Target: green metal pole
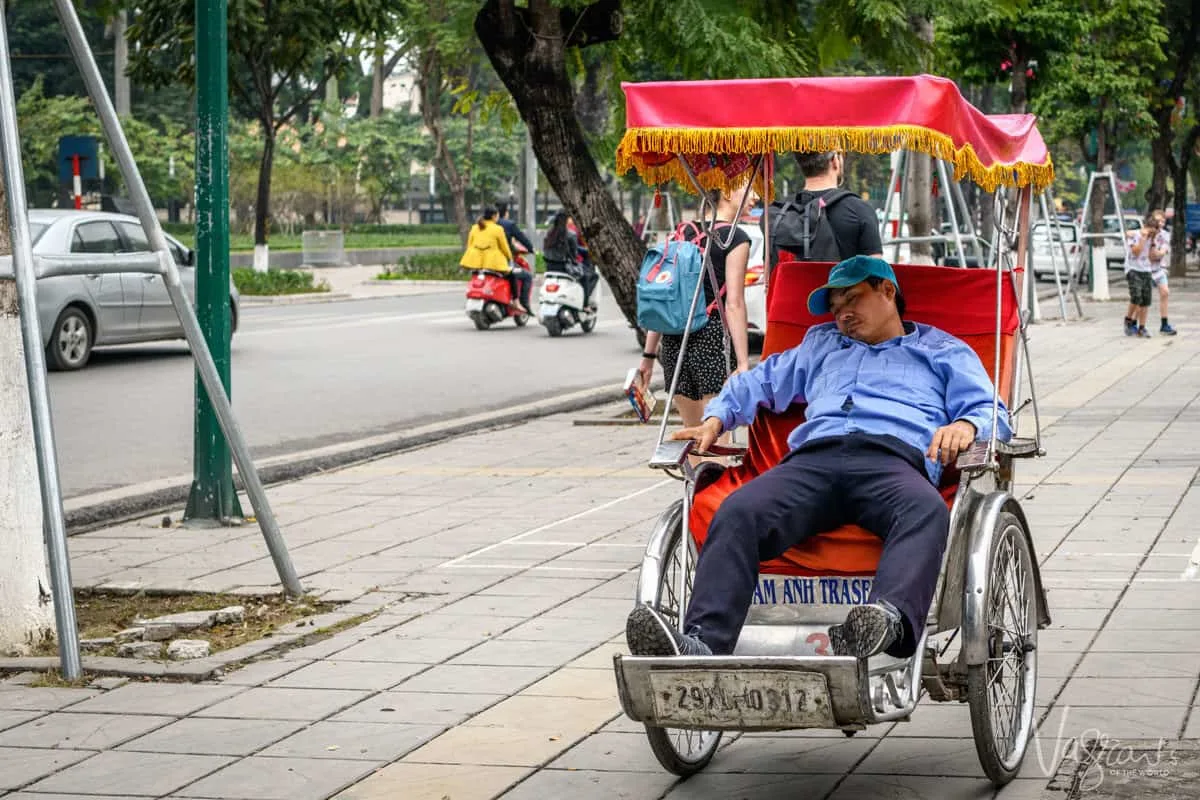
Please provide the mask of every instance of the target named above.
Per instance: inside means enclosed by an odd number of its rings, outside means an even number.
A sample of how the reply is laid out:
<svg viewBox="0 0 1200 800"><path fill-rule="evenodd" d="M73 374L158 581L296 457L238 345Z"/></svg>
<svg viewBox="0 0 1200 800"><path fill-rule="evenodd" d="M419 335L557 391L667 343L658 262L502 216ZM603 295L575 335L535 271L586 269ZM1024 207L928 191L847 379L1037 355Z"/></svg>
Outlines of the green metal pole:
<svg viewBox="0 0 1200 800"><path fill-rule="evenodd" d="M228 165L227 139L228 119L227 0L195 0L197 109L196 122L196 311L200 327L209 347L227 396L230 390L230 305ZM229 523L243 516L233 484L231 453L221 431L215 411L197 375L194 436L194 475L184 519L200 523Z"/></svg>

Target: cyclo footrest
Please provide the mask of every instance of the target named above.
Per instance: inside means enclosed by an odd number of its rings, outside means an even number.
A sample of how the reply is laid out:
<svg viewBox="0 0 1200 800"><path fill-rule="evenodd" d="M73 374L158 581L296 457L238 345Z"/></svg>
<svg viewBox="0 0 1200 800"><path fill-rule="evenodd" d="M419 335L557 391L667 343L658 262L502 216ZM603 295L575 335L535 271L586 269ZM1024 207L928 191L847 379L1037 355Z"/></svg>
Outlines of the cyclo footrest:
<svg viewBox="0 0 1200 800"><path fill-rule="evenodd" d="M775 656L642 657L615 655L614 666L621 703L628 717L657 727L705 730L767 731L806 728L836 728L861 725L869 720L859 688L867 683L866 664L852 657L820 656L801 657Z"/></svg>

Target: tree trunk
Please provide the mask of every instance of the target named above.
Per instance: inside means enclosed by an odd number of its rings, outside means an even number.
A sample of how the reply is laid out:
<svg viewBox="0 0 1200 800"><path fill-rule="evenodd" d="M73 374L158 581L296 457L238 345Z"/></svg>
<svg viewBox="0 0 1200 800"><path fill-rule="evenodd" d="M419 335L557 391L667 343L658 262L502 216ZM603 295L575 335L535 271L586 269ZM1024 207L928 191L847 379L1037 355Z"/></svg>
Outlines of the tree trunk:
<svg viewBox="0 0 1200 800"><path fill-rule="evenodd" d="M263 147L260 163L256 199L254 232L256 245L267 245L268 236L270 195L271 191L271 181L276 134L273 120L265 122L263 129Z"/></svg>
<svg viewBox="0 0 1200 800"><path fill-rule="evenodd" d="M376 119L382 115L383 107L383 89L385 76L384 71L385 66L383 45L381 41L376 47L376 51L374 55L372 73L372 89L369 116Z"/></svg>
<svg viewBox="0 0 1200 800"><path fill-rule="evenodd" d="M53 638L54 614L46 563L40 488L16 286L12 278L0 278L0 437L5 441L0 450L0 539L4 544L4 557L0 559L0 655L28 655L35 646ZM7 199L0 181L0 256L12 253Z"/></svg>
<svg viewBox="0 0 1200 800"><path fill-rule="evenodd" d="M1151 183L1145 193L1147 212L1165 208L1169 200L1167 182L1173 171L1173 161L1172 152L1175 136L1171 126L1172 106L1165 109L1159 109L1154 113L1157 130L1151 142L1151 153L1153 168Z"/></svg>
<svg viewBox="0 0 1200 800"><path fill-rule="evenodd" d="M452 204L455 220L464 247L473 221L469 215L465 195L469 177L459 174L454 155L447 146L445 132L442 125L441 106L443 83L443 74L440 55L434 44L429 44L420 55L417 84L421 99L421 112L423 121L434 143L434 165L444 184L448 187L453 199Z"/></svg>
<svg viewBox="0 0 1200 800"><path fill-rule="evenodd" d="M1185 251L1187 190L1190 167L1194 157L1194 151L1200 135L1200 125L1194 125L1185 136L1180 152L1180 156L1175 164L1172 177L1174 194L1175 223L1172 228L1170 263L1170 276L1182 278L1186 276L1186 255Z"/></svg>
<svg viewBox="0 0 1200 800"><path fill-rule="evenodd" d="M909 151L906 168L907 191L905 197L906 207L905 211L910 236L931 236L934 224L934 206L932 192L932 159L924 153ZM910 20L913 29L923 42L932 44L934 37L933 23L928 17L918 16ZM914 242L909 245L912 263L932 263L932 245L928 242ZM922 63L922 69L927 70L928 66ZM944 191L949 187L941 187Z"/></svg>
<svg viewBox="0 0 1200 800"><path fill-rule="evenodd" d="M533 146L542 172L582 231L600 271L607 280L617 304L631 324L636 323L636 284L638 267L646 250L611 196L588 149L588 143L574 111L574 93L566 71L563 33L558 9L547 0L530 0L527 20L519 20L513 0L489 0L476 16L475 31L498 76L509 90L531 134Z"/></svg>

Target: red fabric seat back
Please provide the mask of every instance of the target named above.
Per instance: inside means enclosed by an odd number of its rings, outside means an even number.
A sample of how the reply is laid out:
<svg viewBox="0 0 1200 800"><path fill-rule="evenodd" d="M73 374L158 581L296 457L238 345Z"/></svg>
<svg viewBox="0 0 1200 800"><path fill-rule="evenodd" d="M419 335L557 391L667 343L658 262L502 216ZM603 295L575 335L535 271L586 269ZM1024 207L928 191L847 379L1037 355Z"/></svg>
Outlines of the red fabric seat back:
<svg viewBox="0 0 1200 800"><path fill-rule="evenodd" d="M997 275L993 270L907 265L893 265L907 305L905 320L933 325L965 341L979 356L990 377L996 380ZM804 405L797 404L779 414L761 410L749 431L749 448L742 466L726 470L718 480L695 495L689 526L698 544L702 544L711 518L721 500L739 486L777 464L788 452L787 437L804 419ZM779 263L771 275L767 303L768 323L762 357L799 345L810 326L831 320L831 316L814 317L807 310L808 294L826 281L832 263L794 262ZM873 574L881 547L879 538L855 525L814 537L774 561L762 564L761 571L788 574ZM1010 400L1018 314L1016 295L1008 275L1002 275L999 385L1002 399ZM947 469L942 482L943 494L952 499L958 475Z"/></svg>

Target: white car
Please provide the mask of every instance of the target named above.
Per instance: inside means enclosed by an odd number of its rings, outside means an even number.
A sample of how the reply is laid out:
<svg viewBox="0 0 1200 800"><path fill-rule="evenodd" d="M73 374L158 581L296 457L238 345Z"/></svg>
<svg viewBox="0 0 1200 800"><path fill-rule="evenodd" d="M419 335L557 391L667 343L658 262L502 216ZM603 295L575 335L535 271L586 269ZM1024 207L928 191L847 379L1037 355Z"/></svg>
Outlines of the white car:
<svg viewBox="0 0 1200 800"><path fill-rule="evenodd" d="M1123 243L1115 238L1104 238L1106 260L1110 268L1123 268L1126 255ZM1125 213L1124 218L1123 233L1127 236L1130 232L1140 230L1143 225L1143 218L1135 214ZM1117 233L1121 229L1117 215L1111 214L1103 216L1103 231L1107 234Z"/></svg>
<svg viewBox="0 0 1200 800"><path fill-rule="evenodd" d="M748 329L751 340L757 339L761 340L765 333L767 321L766 312L766 296L764 238L761 230L757 224L742 222L737 226L750 237L750 250L746 271L744 295L747 312Z"/></svg>
<svg viewBox="0 0 1200 800"><path fill-rule="evenodd" d="M1061 279L1065 281L1069 276L1069 268L1076 270L1077 280L1082 280L1085 268L1081 246L1081 233L1078 225L1068 222L1051 223L1039 222L1033 225L1031 231L1031 271L1035 280L1053 280L1056 265ZM1063 260L1064 248L1066 253L1066 264Z"/></svg>

